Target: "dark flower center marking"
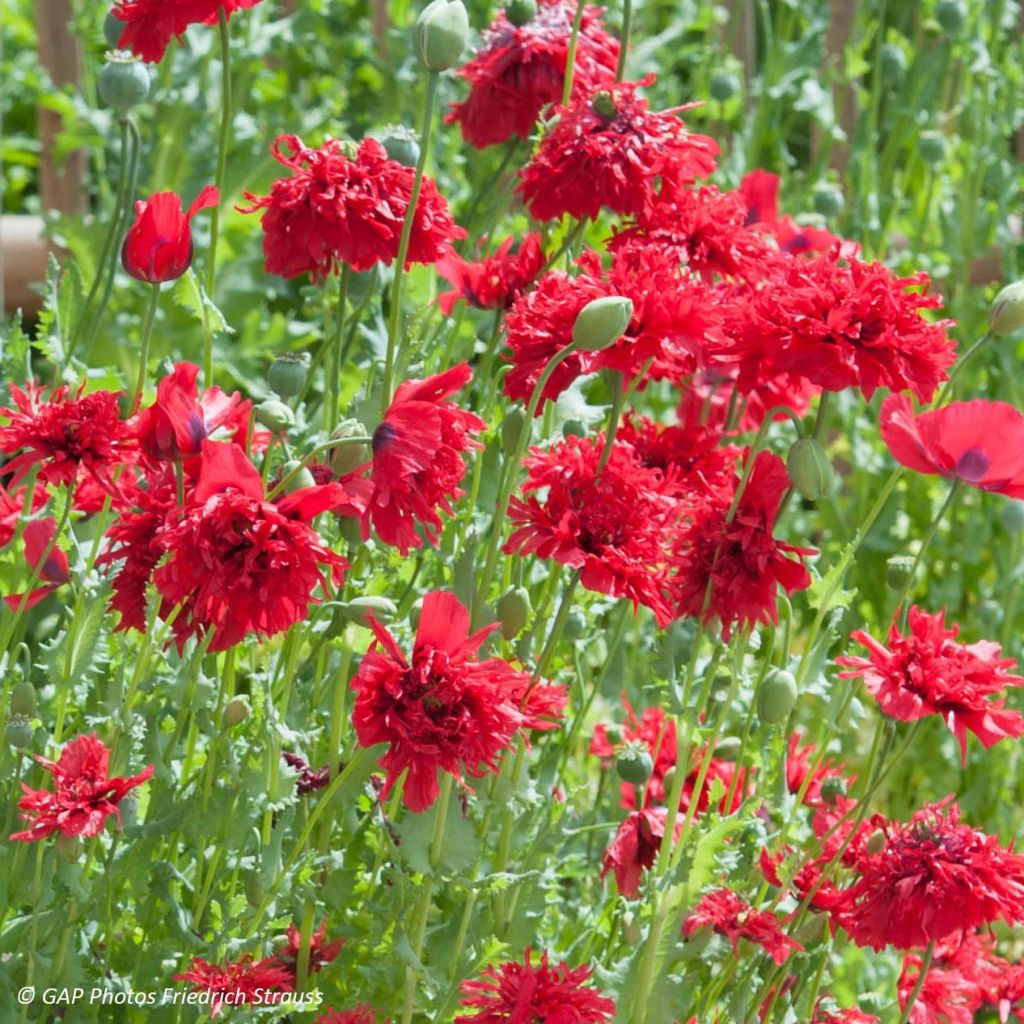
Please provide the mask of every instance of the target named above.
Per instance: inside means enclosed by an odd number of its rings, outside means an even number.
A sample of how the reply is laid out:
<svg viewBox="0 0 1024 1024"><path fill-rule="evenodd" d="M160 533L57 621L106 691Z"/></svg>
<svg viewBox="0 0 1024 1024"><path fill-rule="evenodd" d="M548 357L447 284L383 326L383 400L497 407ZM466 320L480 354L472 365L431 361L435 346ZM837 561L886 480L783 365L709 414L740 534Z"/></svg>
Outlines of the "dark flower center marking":
<svg viewBox="0 0 1024 1024"><path fill-rule="evenodd" d="M977 483L983 479L991 464L991 460L985 452L977 448L969 448L962 453L956 464L954 472L958 478L968 483Z"/></svg>

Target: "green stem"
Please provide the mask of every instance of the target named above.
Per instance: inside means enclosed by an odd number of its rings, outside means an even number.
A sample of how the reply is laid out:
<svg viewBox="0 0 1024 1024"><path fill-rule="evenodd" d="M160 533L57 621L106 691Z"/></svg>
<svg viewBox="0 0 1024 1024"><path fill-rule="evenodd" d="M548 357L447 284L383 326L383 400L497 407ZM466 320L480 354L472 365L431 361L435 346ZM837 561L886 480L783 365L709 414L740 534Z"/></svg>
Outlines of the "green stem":
<svg viewBox="0 0 1024 1024"><path fill-rule="evenodd" d="M391 304L382 401L382 409L386 409L391 401L395 364L400 342L401 324L401 302L406 260L425 169L432 147L434 117L439 79L438 71L430 71L428 75L420 142L420 152L401 234L390 300Z"/></svg>
<svg viewBox="0 0 1024 1024"><path fill-rule="evenodd" d="M952 369L948 378L935 404L936 408L942 405L951 396L955 382L970 359L993 338L990 331L986 331L979 340L973 343L963 355L959 357Z"/></svg>
<svg viewBox="0 0 1024 1024"><path fill-rule="evenodd" d="M621 373L613 371L612 376L614 392L608 427L606 433L605 443L595 473L595 479L602 471L610 459L619 422L624 402L624 381Z"/></svg>
<svg viewBox="0 0 1024 1024"><path fill-rule="evenodd" d="M622 81L625 73L632 22L632 0L624 0L623 5L622 27L620 41L620 50L616 73L616 82Z"/></svg>
<svg viewBox="0 0 1024 1024"><path fill-rule="evenodd" d="M571 98L579 34L585 5L581 3L577 3L568 47L561 105L568 108Z"/></svg>
<svg viewBox="0 0 1024 1024"><path fill-rule="evenodd" d="M900 1015L899 1024L907 1024L914 1006L922 990L934 956L936 941L933 939L928 946L921 964L918 977L914 988Z"/></svg>
<svg viewBox="0 0 1024 1024"><path fill-rule="evenodd" d="M213 299L216 274L216 254L220 225L220 216L226 172L227 153L232 120L232 101L230 47L230 36L227 17L223 4L218 9L218 24L222 69L221 96L221 116L215 184L218 190L218 202L212 209L210 239L206 268L206 291L209 298ZM212 335L207 335L204 357L204 380L207 388L213 386Z"/></svg>
<svg viewBox="0 0 1024 1024"><path fill-rule="evenodd" d="M149 303L147 307L141 335L139 369L137 380L131 399L131 408L135 412L141 402L146 380L148 359L153 328L158 307L161 284L157 282L151 285L151 291Z"/></svg>
<svg viewBox="0 0 1024 1024"><path fill-rule="evenodd" d="M338 300L329 352L325 364L325 376L324 431L329 435L337 423L339 398L339 380L341 369L341 351L351 270L348 264L343 264L340 276Z"/></svg>

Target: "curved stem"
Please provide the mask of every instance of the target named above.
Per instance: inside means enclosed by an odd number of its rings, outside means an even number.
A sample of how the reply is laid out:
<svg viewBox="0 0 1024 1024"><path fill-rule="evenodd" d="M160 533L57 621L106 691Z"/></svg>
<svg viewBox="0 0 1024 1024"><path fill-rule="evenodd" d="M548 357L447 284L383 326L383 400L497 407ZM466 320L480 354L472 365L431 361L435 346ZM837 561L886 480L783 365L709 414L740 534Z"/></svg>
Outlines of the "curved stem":
<svg viewBox="0 0 1024 1024"><path fill-rule="evenodd" d="M953 367L947 380L934 406L940 407L951 394L956 380L972 357L985 345L992 339L991 331L986 331L957 361Z"/></svg>
<svg viewBox="0 0 1024 1024"><path fill-rule="evenodd" d="M561 104L564 108L570 104L575 66L575 62L582 19L585 4L577 1L567 55Z"/></svg>
<svg viewBox="0 0 1024 1024"><path fill-rule="evenodd" d="M622 27L620 41L620 50L616 73L616 82L623 81L628 53L628 46L631 32L632 20L632 0L624 0L623 5Z"/></svg>
<svg viewBox="0 0 1024 1024"><path fill-rule="evenodd" d="M141 400L143 391L146 381L147 367L151 338L158 306L161 284L157 282L151 285L151 292L142 331L140 350L139 370L136 385L131 397L131 409L136 412Z"/></svg>
<svg viewBox="0 0 1024 1024"><path fill-rule="evenodd" d="M232 102L230 48L230 36L225 8L222 4L218 9L218 24L222 69L221 92L221 116L215 184L218 190L218 202L213 209L211 219L210 241L206 267L206 289L207 295L212 301L215 287L216 265L216 254L220 224L220 215L226 172L227 151L232 120ZM212 387L212 334L207 337L204 355L204 380L207 388Z"/></svg>

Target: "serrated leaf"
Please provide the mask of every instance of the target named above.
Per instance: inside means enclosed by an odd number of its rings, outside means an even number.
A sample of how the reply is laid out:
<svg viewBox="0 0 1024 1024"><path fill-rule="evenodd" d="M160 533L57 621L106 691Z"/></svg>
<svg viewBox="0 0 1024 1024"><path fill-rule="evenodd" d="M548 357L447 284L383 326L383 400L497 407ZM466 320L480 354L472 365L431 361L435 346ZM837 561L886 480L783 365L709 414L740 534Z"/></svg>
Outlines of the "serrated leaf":
<svg viewBox="0 0 1024 1024"><path fill-rule="evenodd" d="M190 312L199 322L205 323L210 332L234 334L234 329L230 327L222 312L206 293L191 267L177 282L173 291L173 297L176 304Z"/></svg>
<svg viewBox="0 0 1024 1024"><path fill-rule="evenodd" d="M106 642L102 630L107 602L107 591L105 589L85 603L81 613L69 619L66 630L44 650L42 661L51 681L61 686L70 686L88 679L101 667L106 655Z"/></svg>
<svg viewBox="0 0 1024 1024"><path fill-rule="evenodd" d="M444 833L438 860L437 869L441 874L448 875L467 869L476 862L479 844L473 824L462 815L456 801L450 801L444 828ZM402 857L413 871L429 875L434 871L429 858L429 847L434 828L438 807L436 802L431 808L419 814L407 814L398 827Z"/></svg>

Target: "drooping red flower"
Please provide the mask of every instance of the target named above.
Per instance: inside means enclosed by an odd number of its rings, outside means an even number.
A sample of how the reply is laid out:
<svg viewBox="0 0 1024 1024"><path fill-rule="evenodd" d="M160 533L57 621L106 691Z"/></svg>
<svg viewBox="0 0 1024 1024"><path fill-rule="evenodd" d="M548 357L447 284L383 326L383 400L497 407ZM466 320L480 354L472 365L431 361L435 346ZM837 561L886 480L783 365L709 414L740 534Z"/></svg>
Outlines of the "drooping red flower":
<svg viewBox="0 0 1024 1024"><path fill-rule="evenodd" d="M61 586L70 581L70 572L67 554L54 542L58 526L55 519L48 517L43 519L31 520L26 524L22 535L26 562L40 584L29 593L8 595L4 599L10 609L15 610L32 607Z"/></svg>
<svg viewBox="0 0 1024 1024"><path fill-rule="evenodd" d="M189 25L217 21L218 9L222 8L228 17L237 10L254 7L261 0L116 0L112 13L126 25L118 41L118 48L131 50L135 55L148 62L155 63L161 61L172 39L181 35Z"/></svg>
<svg viewBox="0 0 1024 1024"><path fill-rule="evenodd" d="M327 922L325 919L317 930L310 935L308 965L309 973L317 972L337 958L345 943L343 939L326 942ZM277 952L277 958L281 966L288 967L295 976L302 947L302 938L300 929L293 923L288 927L285 945Z"/></svg>
<svg viewBox="0 0 1024 1024"><path fill-rule="evenodd" d="M774 522L783 493L789 485L789 476L781 458L764 450L756 456L754 466L731 521L727 516L731 502L712 497L696 507L691 526L683 533L678 548L677 613L720 621L726 638L734 625L777 622L777 589L781 586L789 595L810 585L810 576L801 559L817 553L814 549L795 547L773 537Z"/></svg>
<svg viewBox="0 0 1024 1024"><path fill-rule="evenodd" d="M314 770L300 755L286 751L282 753L282 760L298 773L296 781L296 790L299 795L306 795L324 788L330 783L331 773L329 765Z"/></svg>
<svg viewBox="0 0 1024 1024"><path fill-rule="evenodd" d="M852 633L850 638L869 649L869 657L842 656L835 661L846 669L839 678L863 678L867 690L876 698L883 713L901 721L912 721L934 714L941 716L948 729L958 738L964 767L967 759L967 732L973 732L987 749L1006 738L1019 738L1024 732L1024 715L1004 708L1004 700L993 698L1007 687L1024 687L1024 678L1007 672L1015 666L1015 660L1001 657L1001 645L987 640L968 645L957 641L958 627L946 628L944 610L933 615L915 606L909 610L909 634L903 635L894 622L889 633L888 648L861 629Z"/></svg>
<svg viewBox="0 0 1024 1024"><path fill-rule="evenodd" d="M262 211L266 272L289 278L309 272L314 281L326 277L344 263L357 271L365 271L379 263L389 265L397 259L404 220L411 197L415 170L388 158L384 145L371 137L363 140L351 158L339 140L329 139L318 150L307 147L297 135L279 136L270 149L276 160L292 172L290 177L274 181L270 195L262 197L246 192L251 205L240 212ZM446 201L438 192L434 180L424 176L412 223L405 269L414 263L433 264L446 253L452 241L466 236L464 230L455 225Z"/></svg>
<svg viewBox="0 0 1024 1024"><path fill-rule="evenodd" d="M915 415L909 398L904 395L891 395L883 402L880 420L881 434L894 458L903 465L919 473L937 475L984 490L1024 500L1024 415L1007 403L984 400L957 402Z"/></svg>
<svg viewBox="0 0 1024 1024"><path fill-rule="evenodd" d="M313 1024L378 1024L377 1020L369 1004L361 1004L354 1009L343 1011L331 1010L319 1015ZM390 1022L381 1020L380 1024L390 1024Z"/></svg>
<svg viewBox="0 0 1024 1024"><path fill-rule="evenodd" d="M130 276L147 283L165 283L181 277L189 268L193 259L192 218L201 210L216 206L219 201L219 190L213 186L205 186L187 210L183 211L181 197L172 191L153 194L148 200L138 200L135 205L136 217L123 242L121 256L123 267Z"/></svg>
<svg viewBox="0 0 1024 1024"><path fill-rule="evenodd" d="M200 400L197 384L199 367L194 364L183 362L175 365L173 371L158 382L156 399L151 406L141 409L134 425L134 433L142 450L151 458L160 461L175 461L200 454L203 440L230 419L240 402L238 391L229 396L216 387L207 389Z"/></svg>
<svg viewBox="0 0 1024 1024"><path fill-rule="evenodd" d="M825 390L838 391L857 386L869 401L879 387L913 391L922 402L930 400L956 358L955 345L946 333L953 320L930 322L923 317L921 311L941 307L941 297L927 292L928 277L924 272L902 279L880 263L865 263L853 257L843 260L838 249L808 258L789 261L784 272L769 285L753 291L745 305L740 306L731 331L740 368L739 389L748 391L765 375L782 373L802 377Z"/></svg>
<svg viewBox="0 0 1024 1024"><path fill-rule="evenodd" d="M572 27L577 5L573 0L540 0L536 15L520 27L510 22L504 10L482 34L477 55L457 72L470 83L470 94L463 103L454 103L444 122L459 123L464 140L476 148L499 144L513 137L528 140L545 105L561 103ZM619 52L619 42L605 31L601 17L603 9L585 4L581 19L575 54L572 99L584 98L614 82Z"/></svg>
<svg viewBox="0 0 1024 1024"><path fill-rule="evenodd" d="M468 384L473 376L468 364L462 363L436 376L401 383L372 439L371 492L363 514L363 534L368 538L371 524L382 541L397 547L403 555L423 542L415 527L420 523L428 540L436 545L442 525L439 513L453 514L452 502L464 495L459 486L467 468L461 453L482 447L472 436L486 428L485 422L474 414L460 408L449 398Z"/></svg>
<svg viewBox="0 0 1024 1024"><path fill-rule="evenodd" d="M509 236L493 254L478 262L467 262L452 249L435 263L435 270L455 287L453 291L439 295L438 304L445 316L449 315L460 297L473 307L483 309L507 309L535 279L546 263L540 235L532 232L524 236L516 250L512 252L515 237Z"/></svg>
<svg viewBox="0 0 1024 1024"><path fill-rule="evenodd" d="M223 965L216 965L197 957L193 959L190 969L174 976L175 980L191 982L195 990L211 993L210 1012L211 1018L218 1016L223 1008L256 1003L263 1005L273 1001L271 992L291 992L294 988L294 975L273 956L255 963L251 955L246 955L238 961Z"/></svg>
<svg viewBox="0 0 1024 1024"><path fill-rule="evenodd" d="M881 1024L881 1018L861 1011L857 1008L839 1008L823 997L816 1003L811 1024Z"/></svg>
<svg viewBox="0 0 1024 1024"><path fill-rule="evenodd" d="M522 180L517 190L535 220L547 221L569 215L578 220L595 219L604 206L621 215L649 214L657 199L713 172L718 146L710 137L689 133L675 111L652 112L646 99L636 94L638 88L652 84L653 75L637 83L621 82L593 98L580 97L567 108L558 107L558 120L543 139L526 168L519 172Z"/></svg>
<svg viewBox="0 0 1024 1024"><path fill-rule="evenodd" d="M597 472L605 439L600 435L593 439L570 436L547 451L535 447L525 462L529 475L522 488L524 498L512 497L508 517L517 527L503 548L506 553L550 558L580 571L580 581L585 588L649 607L662 627L671 619L669 565L671 536L678 531L679 505L664 488L661 472L644 466L629 446L614 443L607 464ZM543 500L536 494L548 490Z"/></svg>
<svg viewBox="0 0 1024 1024"><path fill-rule="evenodd" d="M684 921L683 934L690 938L699 928L708 927L729 939L734 953L738 955L738 943L740 938L745 938L761 946L772 958L776 964L784 963L792 951L802 951L803 947L784 933L776 916L772 912L754 910L751 906L734 892L726 888L719 888L705 894Z"/></svg>
<svg viewBox="0 0 1024 1024"><path fill-rule="evenodd" d="M907 823L888 823L884 828L886 842L877 854L862 848L855 864L856 880L844 891L839 920L857 944L880 951L888 945L904 950L922 947L962 931L973 932L977 927L1001 919L1010 924L1024 919L1024 856L1002 849L997 838L960 823L957 805L927 805Z"/></svg>
<svg viewBox="0 0 1024 1024"><path fill-rule="evenodd" d="M237 445L203 441L201 467L183 516L163 529L159 542L171 556L153 572L153 580L162 598L160 615L166 619L174 608L181 606L172 626L179 647L190 636L214 632L208 649L212 652L228 649L250 633L270 637L307 618L317 585L325 584L324 567L338 580L348 563L328 548L308 523L318 514L349 500L341 484L305 487L271 502L266 499L259 473Z"/></svg>
<svg viewBox="0 0 1024 1024"><path fill-rule="evenodd" d="M64 836L92 837L100 834L109 815L120 817L118 805L125 796L152 776L153 766L149 765L140 774L129 777L109 777L109 751L93 734L75 739L67 744L56 762L36 755L35 759L54 779L54 791L35 790L22 783L23 795L18 805L23 819L31 825L27 830L10 836L11 840L31 841L45 838L57 832Z"/></svg>
<svg viewBox="0 0 1024 1024"><path fill-rule="evenodd" d="M73 397L65 385L55 388L46 399L43 387L31 381L23 391L11 383L9 387L15 408L0 408L0 415L9 421L0 429L0 451L8 455L18 454L4 465L2 473L12 475L12 485L20 482L34 465L39 467L39 478L45 483L73 486L83 473L88 473L108 492L115 491L112 471L127 460L132 448L126 424L120 420L117 393L101 390L85 394L83 385Z"/></svg>
<svg viewBox="0 0 1024 1024"><path fill-rule="evenodd" d="M612 1020L616 1004L587 983L592 973L588 966L572 968L564 961L554 967L549 966L548 955L545 951L536 967L531 961L531 949L526 948L523 963L510 961L484 969L481 980L467 980L462 983L462 1006L472 1008L473 1012L455 1018L454 1024L537 1024L603 1024Z"/></svg>
<svg viewBox="0 0 1024 1024"><path fill-rule="evenodd" d="M389 631L373 619L369 621L377 640L364 657L351 685L358 694L353 711L353 722L360 745L390 744L380 763L388 776L380 798L384 799L407 768L402 800L411 811L420 812L431 806L439 794L438 769L449 773L465 786L464 776L479 777L496 770L502 754L522 731L555 728L566 700L565 688L541 682L531 687L531 676L496 657L476 661L475 654L498 623L469 634L469 613L453 594L436 590L424 597L411 659L407 660Z"/></svg>
<svg viewBox="0 0 1024 1024"><path fill-rule="evenodd" d="M638 897L642 873L654 864L660 851L667 821L667 809L663 807L653 807L631 812L619 827L603 858L601 875L603 879L610 871L614 873L619 892L628 899ZM677 816L674 832L677 838L682 827L682 818Z"/></svg>

